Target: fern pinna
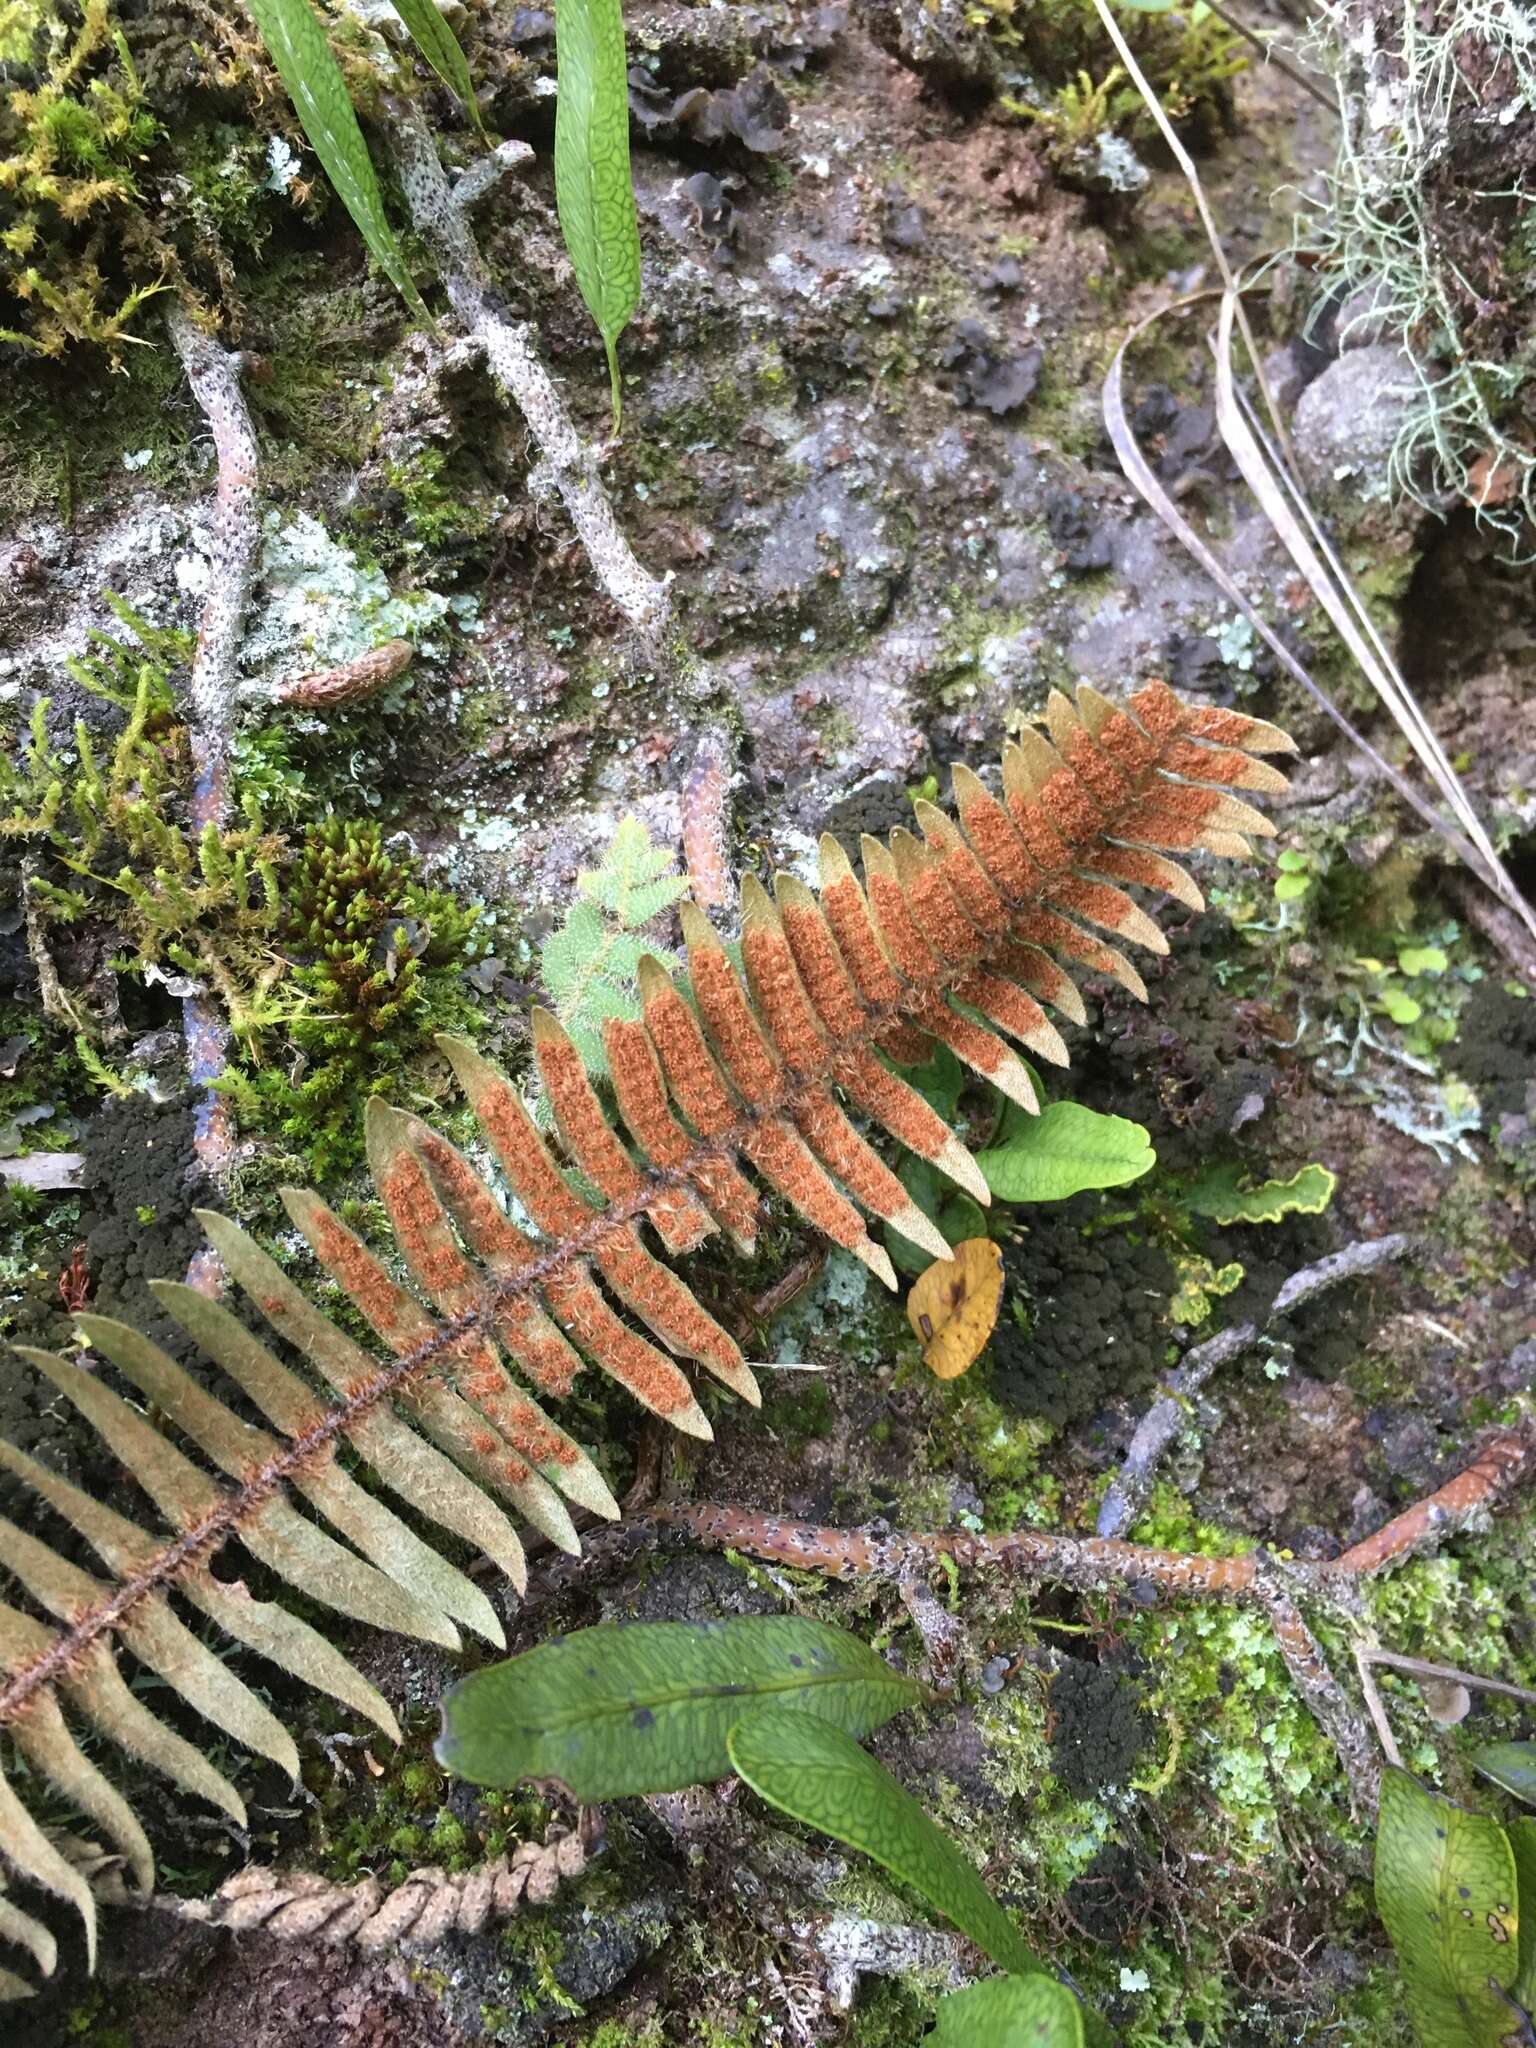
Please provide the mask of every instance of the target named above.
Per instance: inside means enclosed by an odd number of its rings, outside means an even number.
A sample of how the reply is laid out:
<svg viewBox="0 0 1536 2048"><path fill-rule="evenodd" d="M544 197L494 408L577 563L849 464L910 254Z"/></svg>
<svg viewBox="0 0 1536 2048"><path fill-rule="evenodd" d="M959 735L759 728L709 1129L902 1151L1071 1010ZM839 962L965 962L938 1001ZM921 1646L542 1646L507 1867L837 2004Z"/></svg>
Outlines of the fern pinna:
<svg viewBox="0 0 1536 2048"><path fill-rule="evenodd" d="M1146 994L1135 968L1100 932L1162 953L1166 942L1122 885L1161 890L1198 909L1201 894L1168 852L1242 853L1270 824L1229 790L1282 790L1284 779L1256 755L1295 750L1278 729L1235 712L1193 707L1154 682L1119 709L1091 689L1049 700L1047 727L1006 750L999 797L964 767L954 770L956 818L920 802L914 833L863 842L863 884L840 845L824 840L820 896L790 877L742 887L744 980L701 911L684 906L690 997L653 958L640 962L642 1017L605 1023L612 1106L599 1097L577 1048L551 1015L535 1012L532 1049L566 1158L557 1162L512 1084L465 1044L444 1047L526 1221L515 1224L487 1181L459 1151L415 1117L369 1103L368 1158L414 1293L311 1192L285 1196L293 1223L380 1340L382 1357L343 1332L233 1221L207 1213L202 1222L267 1337L185 1284L156 1282L158 1300L268 1425L239 1417L151 1342L120 1322L80 1315L81 1336L156 1413L154 1423L85 1362L22 1351L90 1423L153 1502L170 1536L129 1520L3 1441L0 1464L85 1539L103 1577L0 1518L0 1560L38 1613L0 1603L0 1850L17 1873L76 1905L94 1945L92 1891L61 1845L25 1808L12 1780L46 1783L105 1835L137 1886L151 1883L150 1849L127 1801L76 1740L76 1721L238 1819L239 1793L195 1746L152 1714L118 1671L119 1644L232 1739L296 1772L294 1741L266 1706L180 1616L171 1602L396 1735L388 1704L317 1628L211 1569L228 1538L308 1601L355 1619L454 1647L461 1625L500 1645L502 1631L485 1594L343 1467L343 1445L417 1517L491 1557L520 1588L526 1571L510 1508L559 1547L578 1548L567 1501L612 1518L618 1510L595 1465L534 1399L565 1395L585 1361L602 1366L651 1411L699 1438L711 1432L679 1359L693 1361L752 1404L759 1393L736 1343L642 1239L644 1221L667 1252L687 1251L717 1228L750 1247L759 1221L754 1176L894 1286L887 1256L866 1231L865 1212L941 1257L949 1248L850 1119L851 1109L987 1202L986 1186L967 1149L897 1069L941 1043L1016 1101L1035 1107L1029 1072L1007 1040L1059 1062L1066 1050L1043 1005L1082 1021L1072 970L1086 969ZM0 1933L52 1968L54 1940L41 1922L0 1896Z"/></svg>

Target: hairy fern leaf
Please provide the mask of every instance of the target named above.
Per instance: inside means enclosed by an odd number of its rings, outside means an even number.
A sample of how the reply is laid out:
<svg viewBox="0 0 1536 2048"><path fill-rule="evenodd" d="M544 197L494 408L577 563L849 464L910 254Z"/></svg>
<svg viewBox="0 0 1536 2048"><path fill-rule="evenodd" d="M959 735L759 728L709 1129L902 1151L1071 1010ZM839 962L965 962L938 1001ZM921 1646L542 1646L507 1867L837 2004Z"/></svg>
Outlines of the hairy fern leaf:
<svg viewBox="0 0 1536 2048"><path fill-rule="evenodd" d="M1031 1113L1036 1093L1020 1051L1061 1063L1066 1049L1048 1011L1082 1022L1081 969L1146 992L1122 946L1167 949L1130 885L1202 903L1175 852L1241 855L1271 826L1239 795L1285 786L1261 756L1293 749L1277 729L1234 712L1191 707L1154 682L1119 709L1091 690L1050 698L1046 727L1006 750L999 793L957 768L954 817L921 803L912 831L862 845L862 880L836 841L823 842L820 893L787 876L743 883L741 970L700 910L683 906L688 993L653 953L632 956L639 1015L607 1015L600 1033L613 1102L599 1093L576 1031L542 1010L533 1017L533 1055L558 1132L559 1155L535 1124L517 1087L465 1043L442 1042L517 1210L465 1155L421 1121L373 1100L365 1118L369 1162L409 1285L309 1190L287 1190L287 1209L323 1271L376 1333L377 1350L356 1341L230 1218L200 1217L243 1303L243 1315L175 1281L154 1283L159 1303L239 1389L261 1423L240 1416L125 1323L85 1314L78 1327L105 1367L23 1349L134 1477L165 1528L143 1527L0 1440L0 1465L91 1547L102 1577L0 1517L0 1563L24 1606L0 1604L0 1853L13 1873L77 1907L95 1949L92 1888L24 1806L12 1777L40 1780L98 1826L136 1887L151 1883L149 1846L122 1790L80 1744L81 1729L239 1820L238 1789L131 1689L118 1660L154 1673L205 1721L244 1748L296 1771L292 1735L188 1623L185 1612L399 1737L390 1707L317 1628L210 1568L236 1544L307 1603L452 1649L464 1627L500 1644L497 1614L481 1589L388 1504L493 1560L520 1591L527 1572L514 1514L564 1550L579 1548L571 1506L613 1518L619 1508L590 1456L545 1410L591 1365L685 1434L711 1435L686 1364L753 1404L758 1387L738 1346L659 1254L690 1250L717 1229L748 1249L758 1233L759 1183L894 1286L895 1275L867 1217L941 1258L949 1247L851 1118L894 1138L983 1205L989 1190L976 1160L898 1065L932 1057L935 1040ZM635 825L622 855L585 880L590 907L620 922L654 916L680 887ZM0 1895L0 1936L50 1971L54 1936L26 1909ZM22 1974L0 1968L0 1998L26 1991ZM337 1460L343 1449L372 1475L366 1486Z"/></svg>

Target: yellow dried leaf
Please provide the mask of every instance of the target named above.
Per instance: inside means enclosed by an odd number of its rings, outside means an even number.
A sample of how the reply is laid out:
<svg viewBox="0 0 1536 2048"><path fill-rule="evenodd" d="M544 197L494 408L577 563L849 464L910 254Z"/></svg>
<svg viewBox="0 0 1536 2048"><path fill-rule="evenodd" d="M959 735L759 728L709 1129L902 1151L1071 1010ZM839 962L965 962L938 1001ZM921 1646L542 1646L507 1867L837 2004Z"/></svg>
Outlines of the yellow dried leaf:
<svg viewBox="0 0 1536 2048"><path fill-rule="evenodd" d="M914 1283L906 1307L911 1326L922 1342L924 1360L936 1377L946 1380L960 1376L970 1367L990 1337L999 1313L1003 1280L1002 1256L997 1244L987 1237L968 1239L955 1247L952 1259L933 1262Z"/></svg>

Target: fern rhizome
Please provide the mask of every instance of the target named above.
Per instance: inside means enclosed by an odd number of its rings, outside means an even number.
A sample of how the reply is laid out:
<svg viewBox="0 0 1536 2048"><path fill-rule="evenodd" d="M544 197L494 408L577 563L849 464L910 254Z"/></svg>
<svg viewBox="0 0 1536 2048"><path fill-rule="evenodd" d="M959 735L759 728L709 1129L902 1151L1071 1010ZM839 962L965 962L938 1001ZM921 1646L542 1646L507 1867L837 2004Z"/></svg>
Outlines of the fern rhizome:
<svg viewBox="0 0 1536 2048"><path fill-rule="evenodd" d="M419 1120L373 1100L366 1115L370 1166L416 1292L408 1291L316 1195L289 1191L290 1217L381 1342L383 1358L346 1335L232 1220L205 1213L206 1232L252 1312L304 1363L288 1362L229 1309L176 1281L155 1283L159 1302L270 1425L240 1418L150 1341L118 1321L82 1314L78 1330L157 1416L155 1422L82 1361L22 1351L103 1437L172 1531L150 1533L3 1441L0 1464L78 1533L105 1568L100 1578L1 1519L0 1560L41 1614L0 1603L0 1853L19 1874L77 1906L94 1951L93 1893L74 1862L24 1805L12 1780L48 1786L107 1837L136 1887L151 1885L150 1846L127 1801L76 1740L74 1720L239 1820L240 1795L198 1748L151 1713L118 1670L118 1644L236 1742L297 1772L293 1738L243 1681L174 1611L171 1595L237 1642L397 1735L389 1705L321 1632L211 1568L229 1538L305 1599L354 1619L456 1647L460 1625L500 1645L503 1633L485 1593L342 1467L343 1445L415 1515L491 1557L521 1589L525 1559L508 1507L565 1550L579 1547L567 1501L610 1518L619 1512L595 1465L533 1398L565 1395L585 1361L601 1366L656 1415L700 1438L711 1431L678 1358L696 1363L752 1404L758 1388L737 1344L641 1239L642 1222L675 1254L720 1228L744 1248L755 1240L759 1206L748 1169L812 1224L895 1285L861 1209L942 1258L949 1247L849 1119L849 1108L987 1202L972 1155L898 1069L942 1045L1017 1102L1036 1107L1028 1069L1005 1039L1059 1062L1066 1048L1042 1005L1083 1021L1074 968L1146 991L1126 957L1088 927L1162 953L1167 943L1121 885L1145 886L1200 908L1199 889L1167 853L1193 849L1238 856L1272 826L1230 790L1283 790L1284 778L1256 756L1295 750L1283 732L1233 711L1191 707L1155 682L1120 709L1085 687L1005 753L1000 798L963 766L953 775L957 818L919 802L915 833L864 841L862 885L841 845L823 841L821 893L780 875L772 896L749 876L742 890L744 979L700 910L683 906L689 993L652 957L637 962L642 1014L603 1025L612 1107L596 1093L580 1052L553 1015L534 1013L533 1052L566 1158L558 1163L512 1084L465 1044L444 1046L526 1222L518 1225L461 1152ZM55 1942L41 1921L0 1897L0 1933L51 1969ZM27 1987L0 1969L0 1991Z"/></svg>

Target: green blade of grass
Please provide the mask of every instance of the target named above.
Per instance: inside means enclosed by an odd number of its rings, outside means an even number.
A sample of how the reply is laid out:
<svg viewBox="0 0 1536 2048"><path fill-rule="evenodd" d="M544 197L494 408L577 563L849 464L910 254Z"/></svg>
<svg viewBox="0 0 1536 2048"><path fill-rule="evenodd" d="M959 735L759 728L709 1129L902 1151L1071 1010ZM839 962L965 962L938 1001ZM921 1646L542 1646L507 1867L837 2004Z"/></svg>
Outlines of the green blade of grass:
<svg viewBox="0 0 1536 2048"><path fill-rule="evenodd" d="M453 31L433 0L392 0L395 9L426 61L459 100L483 137L485 131L466 56Z"/></svg>
<svg viewBox="0 0 1536 2048"><path fill-rule="evenodd" d="M554 160L558 211L563 237L585 302L602 336L609 366L616 432L622 415L615 342L638 306L640 293L640 243L629 161L628 92L621 0L555 0L558 93Z"/></svg>
<svg viewBox="0 0 1536 2048"><path fill-rule="evenodd" d="M401 247L388 220L369 153L345 84L321 23L307 0L249 0L251 14L297 111L308 140L375 260L390 278L414 314L429 322L430 316L411 277Z"/></svg>

